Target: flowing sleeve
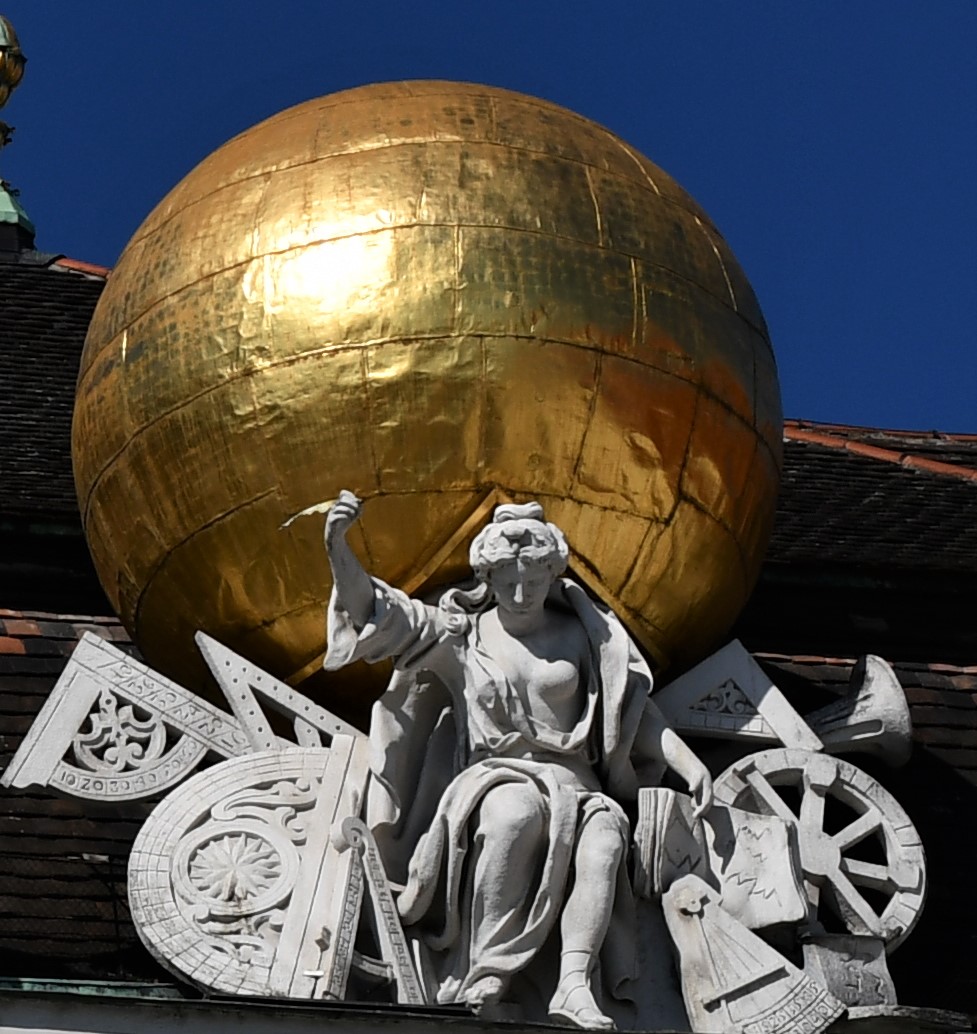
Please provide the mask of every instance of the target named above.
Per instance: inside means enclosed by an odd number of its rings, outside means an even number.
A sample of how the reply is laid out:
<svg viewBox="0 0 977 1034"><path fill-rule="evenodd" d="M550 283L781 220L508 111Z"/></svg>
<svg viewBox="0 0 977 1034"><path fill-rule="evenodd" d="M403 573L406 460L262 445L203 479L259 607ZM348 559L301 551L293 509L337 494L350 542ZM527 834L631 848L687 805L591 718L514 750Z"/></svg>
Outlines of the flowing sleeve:
<svg viewBox="0 0 977 1034"><path fill-rule="evenodd" d="M357 629L347 611L341 606L333 588L328 609L327 654L322 666L331 672L357 660L373 663L392 657L398 670L427 669L438 670L443 652L438 646L463 631L458 625L458 615L450 615L410 597L379 579L373 577L374 602L372 614L362 629Z"/></svg>

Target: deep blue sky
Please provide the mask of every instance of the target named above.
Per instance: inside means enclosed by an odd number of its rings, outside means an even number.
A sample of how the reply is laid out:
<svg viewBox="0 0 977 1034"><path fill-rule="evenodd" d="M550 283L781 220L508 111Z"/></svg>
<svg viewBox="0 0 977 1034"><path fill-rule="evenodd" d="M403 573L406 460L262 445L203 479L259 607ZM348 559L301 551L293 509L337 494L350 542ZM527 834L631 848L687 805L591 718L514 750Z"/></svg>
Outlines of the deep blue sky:
<svg viewBox="0 0 977 1034"><path fill-rule="evenodd" d="M558 102L607 125L673 175L711 213L756 288L775 343L787 416L890 427L977 431L977 2L973 0L737 0L634 0L628 4L609 0L396 0L279 0L270 2L0 0L29 58L26 78L0 116L18 128L14 145L0 155L0 174L21 189L21 201L38 228L37 247L110 266L151 207L198 161L238 131L295 102L363 83L398 78L467 79L519 90Z"/></svg>

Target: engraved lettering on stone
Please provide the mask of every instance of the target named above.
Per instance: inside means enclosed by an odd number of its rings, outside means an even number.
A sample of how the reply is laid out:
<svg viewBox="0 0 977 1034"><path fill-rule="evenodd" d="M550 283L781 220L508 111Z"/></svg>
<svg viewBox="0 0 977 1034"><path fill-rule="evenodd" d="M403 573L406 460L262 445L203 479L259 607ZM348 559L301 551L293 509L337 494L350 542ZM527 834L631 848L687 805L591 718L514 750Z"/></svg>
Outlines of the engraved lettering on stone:
<svg viewBox="0 0 977 1034"><path fill-rule="evenodd" d="M178 782L199 763L206 751L205 747L187 736L182 736L168 752L129 771L120 773L111 771L87 772L62 759L56 765L49 782L52 787L73 795L90 799L132 800L161 792Z"/></svg>
<svg viewBox="0 0 977 1034"><path fill-rule="evenodd" d="M425 997L416 973L412 956L406 940L399 916L388 885L386 876L376 843L367 826L359 818L349 818L343 823L342 833L358 853L370 888L372 905L375 913L377 934L385 957L391 965L396 976L398 1002L411 1004L424 1004Z"/></svg>
<svg viewBox="0 0 977 1034"><path fill-rule="evenodd" d="M364 888L364 876L362 866L353 864L350 869L343 902L341 917L337 933L338 944L336 953L337 959L346 959L351 955L356 934ZM336 965L332 969L328 983L323 992L324 997L341 1000L344 996L346 971L344 966ZM329 943L327 938L323 948Z"/></svg>

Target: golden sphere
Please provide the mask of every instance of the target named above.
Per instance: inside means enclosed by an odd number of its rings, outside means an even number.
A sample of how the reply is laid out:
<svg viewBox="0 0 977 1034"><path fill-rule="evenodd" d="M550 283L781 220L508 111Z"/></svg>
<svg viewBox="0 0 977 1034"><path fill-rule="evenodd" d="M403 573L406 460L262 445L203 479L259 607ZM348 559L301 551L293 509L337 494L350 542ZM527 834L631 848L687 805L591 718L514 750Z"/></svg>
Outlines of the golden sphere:
<svg viewBox="0 0 977 1034"><path fill-rule="evenodd" d="M468 543L493 498L539 499L572 544L574 570L616 609L660 667L693 659L718 642L740 610L755 581L774 513L781 445L781 413L775 365L763 319L745 275L707 216L673 180L609 131L557 105L470 83L411 82L368 86L300 104L237 136L201 163L151 213L120 256L92 321L81 366L73 431L76 481L88 540L104 587L150 663L192 683L199 669L191 634L200 627L282 678L311 671L324 646L324 608L331 583L321 541L322 518L286 519L350 487L366 501L351 541L370 571L414 591L466 574Z"/></svg>

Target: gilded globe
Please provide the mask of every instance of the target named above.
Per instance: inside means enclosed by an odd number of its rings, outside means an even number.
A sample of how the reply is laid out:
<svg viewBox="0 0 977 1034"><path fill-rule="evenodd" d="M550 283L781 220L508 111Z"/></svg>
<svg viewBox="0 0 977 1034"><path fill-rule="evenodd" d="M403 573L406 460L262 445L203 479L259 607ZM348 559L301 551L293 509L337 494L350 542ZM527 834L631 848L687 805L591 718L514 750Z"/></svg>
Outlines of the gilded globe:
<svg viewBox="0 0 977 1034"><path fill-rule="evenodd" d="M669 176L608 130L557 105L500 89L448 82L408 82L361 87L289 108L228 142L186 176L144 221L118 260L91 323L80 371L73 431L75 475L86 533L104 588L151 665L197 685L201 670L191 636L199 627L280 677L300 683L321 660L330 577L322 545L322 516L294 516L351 488L366 501L351 541L372 573L416 593L467 575L467 545L496 500L537 498L570 540L573 572L617 611L659 668L692 661L719 642L752 591L771 526L778 483L782 422L775 364L762 315L745 275L709 218Z"/></svg>

